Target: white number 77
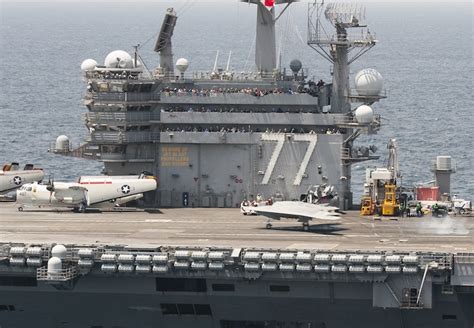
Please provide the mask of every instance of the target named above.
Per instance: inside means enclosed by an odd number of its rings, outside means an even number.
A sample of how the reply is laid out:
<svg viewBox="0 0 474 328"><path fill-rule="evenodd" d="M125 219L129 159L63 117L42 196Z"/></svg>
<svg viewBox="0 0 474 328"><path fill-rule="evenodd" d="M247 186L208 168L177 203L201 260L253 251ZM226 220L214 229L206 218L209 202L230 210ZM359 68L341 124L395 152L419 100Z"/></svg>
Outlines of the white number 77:
<svg viewBox="0 0 474 328"><path fill-rule="evenodd" d="M262 134L262 141L276 141L277 143L273 151L269 162L261 183L262 184L268 184L283 147L285 140L285 134ZM308 165L310 159L313 153L317 143L317 134L312 135L293 135L293 141L309 142L309 144L293 183L296 186L300 185L302 179Z"/></svg>

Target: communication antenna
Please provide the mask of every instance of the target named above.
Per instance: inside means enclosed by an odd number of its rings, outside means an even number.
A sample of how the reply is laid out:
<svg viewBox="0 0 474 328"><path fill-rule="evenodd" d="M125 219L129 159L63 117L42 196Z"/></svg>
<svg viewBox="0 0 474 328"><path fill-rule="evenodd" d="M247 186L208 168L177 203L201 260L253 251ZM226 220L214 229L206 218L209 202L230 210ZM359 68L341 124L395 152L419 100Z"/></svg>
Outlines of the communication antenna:
<svg viewBox="0 0 474 328"><path fill-rule="evenodd" d="M219 54L219 50L217 50L214 64L213 71L213 72L217 72L217 66Z"/></svg>
<svg viewBox="0 0 474 328"><path fill-rule="evenodd" d="M325 15L326 19L329 20L334 27L338 25L343 24L349 27L359 27L359 22L365 19L365 8L358 4L348 3L331 3L326 6Z"/></svg>
<svg viewBox="0 0 474 328"><path fill-rule="evenodd" d="M229 72L230 68L230 64L232 51L229 51L229 54L226 68L226 72Z"/></svg>
<svg viewBox="0 0 474 328"><path fill-rule="evenodd" d="M365 18L365 8L361 5L349 3L335 3L328 4L324 9L324 0L315 0L308 6L308 37L307 44L324 58L333 63L333 79L331 112L336 113L346 112L350 111L350 105L348 101L349 91L349 65L373 47L378 42L362 22ZM355 34L348 32L355 29L359 30ZM357 51L350 56L351 52L357 49ZM329 28L335 32L328 33ZM330 23L325 25L325 20Z"/></svg>
<svg viewBox="0 0 474 328"><path fill-rule="evenodd" d="M315 0L308 6L308 37L307 44L316 51L324 58L333 63L337 60L335 54L337 48L346 48L347 52L357 49L359 50L352 57L347 59L347 65L349 65L373 47L377 42L375 35L371 34L367 26L362 24L365 19L366 8L361 5L350 3L329 3L324 9L324 0ZM322 15L336 29L335 33L330 34L326 30ZM349 34L347 30L355 28L359 29L359 33Z"/></svg>

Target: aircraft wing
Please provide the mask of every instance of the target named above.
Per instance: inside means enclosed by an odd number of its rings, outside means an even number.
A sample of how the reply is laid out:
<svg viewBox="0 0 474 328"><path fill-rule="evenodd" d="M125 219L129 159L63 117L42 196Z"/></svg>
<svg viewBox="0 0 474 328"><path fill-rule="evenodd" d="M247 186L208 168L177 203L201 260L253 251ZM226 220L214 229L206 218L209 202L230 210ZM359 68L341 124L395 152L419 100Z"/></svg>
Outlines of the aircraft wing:
<svg viewBox="0 0 474 328"><path fill-rule="evenodd" d="M86 197L87 189L79 185L74 184L72 185L65 185L63 186L56 184L54 190L54 197L61 201L66 201L69 203L77 203L83 201Z"/></svg>
<svg viewBox="0 0 474 328"><path fill-rule="evenodd" d="M335 211L339 208L328 206L295 201L280 201L282 202L277 202L272 205L254 207L253 209L256 214L262 215L273 219L288 218L311 220L311 219L330 220L339 220L340 213Z"/></svg>
<svg viewBox="0 0 474 328"><path fill-rule="evenodd" d="M144 178L137 176L128 177L124 176L115 177L114 175L109 177L81 177L80 181L78 185L82 187L87 187L87 193L88 205L92 205L113 200L114 202L118 199L122 198L129 199L138 199L136 198L129 198L129 196L136 195L155 190L157 187L157 181L153 178Z"/></svg>
<svg viewBox="0 0 474 328"><path fill-rule="evenodd" d="M27 183L31 183L33 182L42 180L44 177L44 171L37 169L39 170L28 170L4 171L0 171L0 192L6 192L11 191L18 188Z"/></svg>

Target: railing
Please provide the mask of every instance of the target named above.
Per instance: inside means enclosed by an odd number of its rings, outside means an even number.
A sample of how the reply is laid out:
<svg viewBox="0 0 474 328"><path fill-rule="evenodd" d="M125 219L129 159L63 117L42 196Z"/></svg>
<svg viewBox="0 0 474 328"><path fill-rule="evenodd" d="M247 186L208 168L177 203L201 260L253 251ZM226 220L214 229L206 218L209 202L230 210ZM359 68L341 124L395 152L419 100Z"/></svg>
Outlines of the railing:
<svg viewBox="0 0 474 328"><path fill-rule="evenodd" d="M159 120L159 113L147 112L90 112L85 114L85 119L87 123L125 123L144 122L148 122L152 120Z"/></svg>
<svg viewBox="0 0 474 328"><path fill-rule="evenodd" d="M309 32L308 37L307 44L321 44L325 45L334 44L347 44L357 46L361 46L372 45L377 42L375 35L367 32L356 33L352 33L334 34L330 36L325 34L313 32Z"/></svg>
<svg viewBox="0 0 474 328"><path fill-rule="evenodd" d="M56 142L51 142L48 151L49 152L60 155L73 157L93 159L98 157L98 147L96 146L90 145L86 143L81 145L80 144L76 147L70 143L65 147L58 149L56 147Z"/></svg>
<svg viewBox="0 0 474 328"><path fill-rule="evenodd" d="M354 88L350 88L349 93L349 98L366 99L371 99L376 100L382 98L387 98L387 96L388 94L386 89L381 90L377 95L359 95L358 91Z"/></svg>
<svg viewBox="0 0 474 328"><path fill-rule="evenodd" d="M377 114L375 116L374 114L372 121L369 123L360 123L355 119L357 118L346 115L340 115L334 116L334 124L339 125L343 125L347 124L354 125L366 126L371 125L376 125L380 124L381 120L381 115Z"/></svg>
<svg viewBox="0 0 474 328"><path fill-rule="evenodd" d="M60 271L54 272L48 272L48 270L46 267L42 267L37 269L37 280L40 281L63 282L69 281L73 279L77 276L77 270L75 267L71 267L59 270Z"/></svg>
<svg viewBox="0 0 474 328"><path fill-rule="evenodd" d="M363 147L366 149L354 148L351 150L348 148L342 148L341 151L341 159L344 160L354 162L360 162L368 160L378 159L380 156L370 154L370 150L371 149Z"/></svg>
<svg viewBox="0 0 474 328"><path fill-rule="evenodd" d="M455 255L454 256L454 262L458 264L474 264L474 253L459 253Z"/></svg>
<svg viewBox="0 0 474 328"><path fill-rule="evenodd" d="M349 148L341 148L341 159L351 159L351 152Z"/></svg>
<svg viewBox="0 0 474 328"><path fill-rule="evenodd" d="M113 93L99 93L92 94L92 99L99 101L108 102L143 102L156 101L160 101L160 93L131 93L127 92Z"/></svg>
<svg viewBox="0 0 474 328"><path fill-rule="evenodd" d="M129 69L113 69L107 68L109 69L104 69L104 72L90 71L85 71L85 76L87 79L100 80L115 80L113 81L120 80L126 81L133 80L138 80L147 79L148 77L140 71L136 69L132 71ZM125 72L125 74L122 73Z"/></svg>
<svg viewBox="0 0 474 328"><path fill-rule="evenodd" d="M421 255L419 263L422 267L427 265L434 269L434 268L439 269L451 269L452 267L452 256L443 254L434 254L430 255ZM473 257L473 262L474 260L474 255Z"/></svg>
<svg viewBox="0 0 474 328"><path fill-rule="evenodd" d="M89 136L89 140L95 143L106 144L120 144L127 143L148 142L152 142L159 141L160 137L160 133L150 132L94 132Z"/></svg>
<svg viewBox="0 0 474 328"><path fill-rule="evenodd" d="M101 153L101 160L105 162L110 161L108 162L119 161L133 161L137 162L144 161L146 162L155 160L155 153L153 152L138 152L140 153L132 154L127 154L105 153Z"/></svg>

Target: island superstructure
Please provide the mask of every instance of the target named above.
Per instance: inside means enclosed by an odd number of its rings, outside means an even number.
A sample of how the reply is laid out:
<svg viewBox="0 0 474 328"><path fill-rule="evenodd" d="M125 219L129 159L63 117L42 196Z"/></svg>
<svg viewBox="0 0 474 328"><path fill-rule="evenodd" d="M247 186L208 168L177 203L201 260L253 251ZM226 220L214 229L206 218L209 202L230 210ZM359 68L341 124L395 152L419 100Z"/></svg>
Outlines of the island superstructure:
<svg viewBox="0 0 474 328"><path fill-rule="evenodd" d="M183 57L177 60L175 70L172 52L172 38L178 15L172 8L167 11L154 50L160 54L160 66L151 72L146 70L137 52L131 55L123 51L114 51L108 55L103 66L91 59L84 61L82 67L87 85L85 103L89 111L86 116L86 124L90 132L87 143L78 150L69 153L68 147L57 146L55 152L92 157L103 161L106 175L138 174L146 170L159 177L160 183L157 192L147 198L148 204L163 207L234 207L244 200L259 197L280 200L300 200L313 186L334 185L333 203L345 209L352 207L351 176L351 164L377 157L373 154L374 146L354 146L354 140L362 133L376 133L380 126L380 116L374 114L369 105L383 98L382 77L377 71L370 69L359 72L356 77L355 90L349 86L349 64L377 43L371 33L363 32L352 38L349 31L353 29L364 30L361 11L354 11L352 16L346 15L343 8L328 7L325 12L326 17L336 30L335 35L325 35L322 31L323 15L322 5L316 2L310 6L308 43L333 63L333 82L310 81L300 60L292 60L289 70L277 68L275 40L275 23L294 1L278 1L273 5L255 0L250 2L257 8L256 33L255 72L240 73L218 68L216 64L211 72L187 72L189 61ZM360 49L355 57L349 59L349 50ZM276 16L276 6L284 6L280 13Z"/></svg>

